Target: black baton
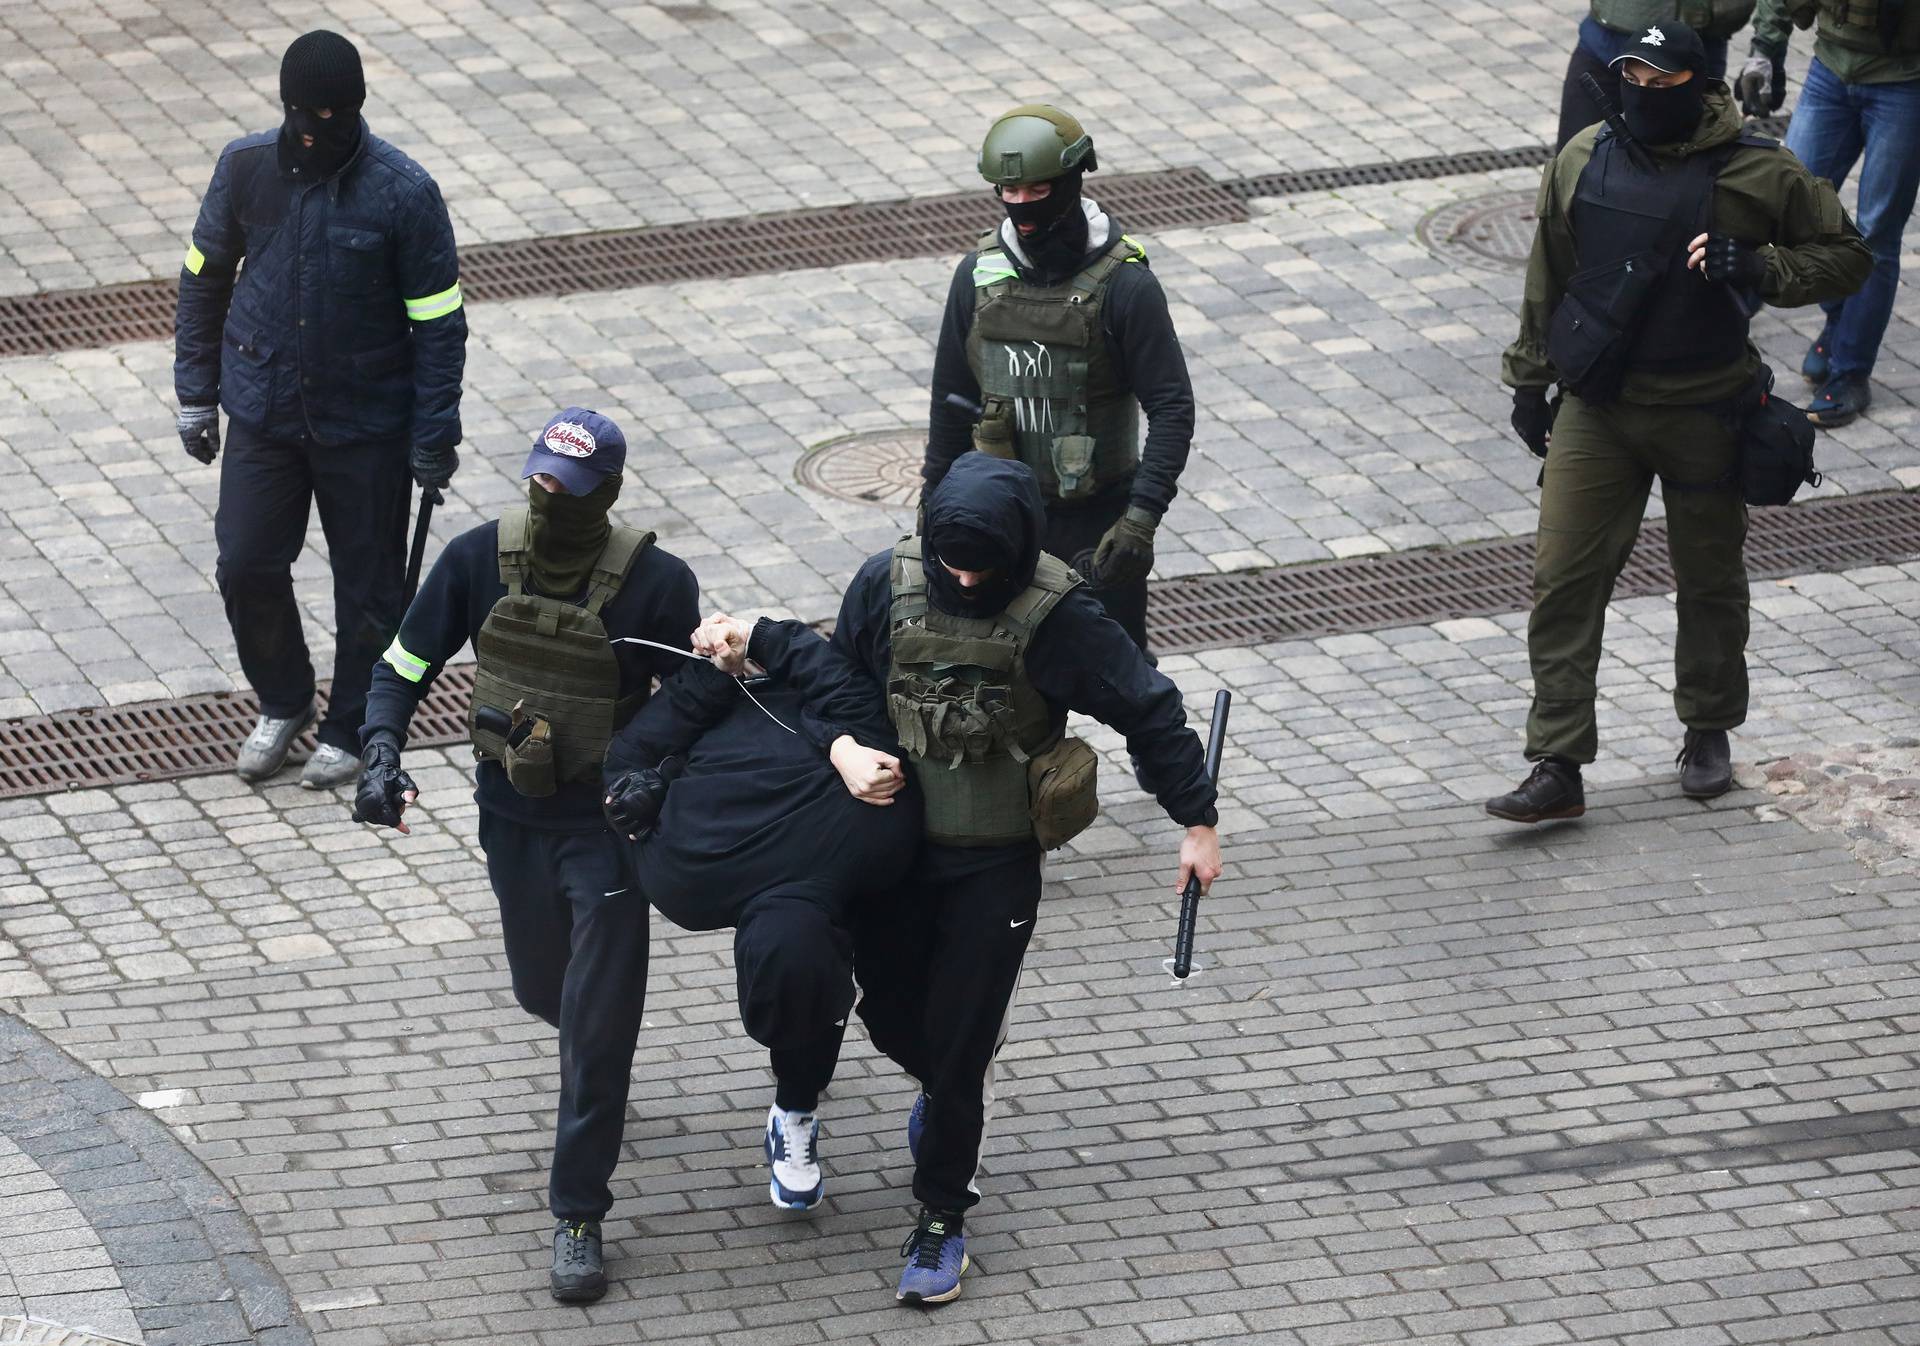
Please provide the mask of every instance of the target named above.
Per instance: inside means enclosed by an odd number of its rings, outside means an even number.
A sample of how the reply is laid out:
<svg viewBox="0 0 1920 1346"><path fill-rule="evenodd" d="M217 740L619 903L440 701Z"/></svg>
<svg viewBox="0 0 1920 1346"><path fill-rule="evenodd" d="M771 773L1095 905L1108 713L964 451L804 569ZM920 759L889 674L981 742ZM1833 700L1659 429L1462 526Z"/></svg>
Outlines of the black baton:
<svg viewBox="0 0 1920 1346"><path fill-rule="evenodd" d="M1202 894L1200 881L1197 874L1190 877L1182 893L1172 968L1174 978L1183 980L1190 974L1199 902ZM1222 689L1216 692L1206 754L1206 767L1210 779L1217 787L1231 698L1230 690Z"/></svg>
<svg viewBox="0 0 1920 1346"><path fill-rule="evenodd" d="M438 487L428 486L423 488L405 577L403 607L409 605L416 594L428 536L428 528L433 508L444 500Z"/></svg>

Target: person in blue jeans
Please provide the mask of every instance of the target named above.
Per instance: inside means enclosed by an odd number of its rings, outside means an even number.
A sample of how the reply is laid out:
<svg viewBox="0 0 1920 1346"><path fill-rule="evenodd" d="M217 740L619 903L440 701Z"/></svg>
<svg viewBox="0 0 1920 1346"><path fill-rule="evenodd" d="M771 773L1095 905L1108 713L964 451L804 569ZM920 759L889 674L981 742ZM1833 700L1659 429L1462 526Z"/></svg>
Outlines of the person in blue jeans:
<svg viewBox="0 0 1920 1346"><path fill-rule="evenodd" d="M1846 299L1824 304L1825 326L1803 359L1802 373L1818 390L1808 409L1809 420L1823 429L1846 425L1865 411L1872 401L1869 381L1892 310L1899 277L1901 241L1920 186L1920 3L1882 1L1875 7L1838 0L1761 0L1754 17L1753 51L1738 80L1744 110L1754 116L1783 101L1785 59L1791 27L1817 27L1814 56L1785 143L1810 171L1840 186L1859 165L1857 223L1875 259L1872 273L1859 291Z"/></svg>

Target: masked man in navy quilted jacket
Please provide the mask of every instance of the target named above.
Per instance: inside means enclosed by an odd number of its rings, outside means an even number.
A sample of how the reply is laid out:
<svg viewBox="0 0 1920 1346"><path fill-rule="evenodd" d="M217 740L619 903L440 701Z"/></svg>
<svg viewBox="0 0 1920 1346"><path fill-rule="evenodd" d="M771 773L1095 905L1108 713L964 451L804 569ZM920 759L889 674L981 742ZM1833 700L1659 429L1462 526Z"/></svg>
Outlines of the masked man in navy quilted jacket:
<svg viewBox="0 0 1920 1346"><path fill-rule="evenodd" d="M220 410L229 417L216 520L217 579L245 675L260 699L261 719L240 749L236 769L245 780L262 781L281 769L295 740L316 719L315 678L290 577L316 501L332 564L336 629L334 676L326 713L300 784L326 790L358 777L359 741L371 671L394 634L402 612L410 486L445 487L456 469L466 329L452 226L438 187L421 167L370 132L360 113L366 87L357 48L338 33L314 30L293 41L280 71L282 126L234 141L223 150L196 221L180 279L175 374L178 431L189 455L210 464L221 449Z"/></svg>

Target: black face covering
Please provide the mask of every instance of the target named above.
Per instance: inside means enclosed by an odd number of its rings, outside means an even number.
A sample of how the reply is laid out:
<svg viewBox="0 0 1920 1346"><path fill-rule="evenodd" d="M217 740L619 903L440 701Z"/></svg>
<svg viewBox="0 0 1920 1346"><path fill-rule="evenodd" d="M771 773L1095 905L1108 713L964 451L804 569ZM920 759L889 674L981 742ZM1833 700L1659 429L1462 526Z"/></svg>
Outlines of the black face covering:
<svg viewBox="0 0 1920 1346"><path fill-rule="evenodd" d="M1017 203L1003 201L1003 206L1014 227L1022 249L1044 279L1062 278L1073 273L1084 257L1088 242L1087 220L1081 206L1083 173L1073 172L1054 179L1048 196L1041 200ZM1038 227L1030 234L1019 233L1021 224L1033 224Z"/></svg>
<svg viewBox="0 0 1920 1346"><path fill-rule="evenodd" d="M283 133L288 151L295 165L313 180L325 180L337 173L351 157L358 144L360 123L359 108L335 109L329 118L321 118L312 109L287 106ZM305 148L301 136L311 136L315 142L311 148Z"/></svg>
<svg viewBox="0 0 1920 1346"><path fill-rule="evenodd" d="M1646 144L1668 144L1685 140L1696 130L1703 114L1704 81L1697 76L1683 83L1662 88L1638 85L1623 79L1620 86L1622 114L1628 129L1635 138Z"/></svg>
<svg viewBox="0 0 1920 1346"><path fill-rule="evenodd" d="M531 581L540 592L554 598L571 598L584 588L612 530L607 516L620 491L621 475L615 472L587 495L577 496L562 492L549 492L538 483L529 480Z"/></svg>
<svg viewBox="0 0 1920 1346"><path fill-rule="evenodd" d="M991 617L1001 612L1026 585L1014 572L1016 547L961 523L944 526L929 540L926 570L930 602L935 608L959 617ZM987 573L988 578L970 587L962 585L945 567Z"/></svg>

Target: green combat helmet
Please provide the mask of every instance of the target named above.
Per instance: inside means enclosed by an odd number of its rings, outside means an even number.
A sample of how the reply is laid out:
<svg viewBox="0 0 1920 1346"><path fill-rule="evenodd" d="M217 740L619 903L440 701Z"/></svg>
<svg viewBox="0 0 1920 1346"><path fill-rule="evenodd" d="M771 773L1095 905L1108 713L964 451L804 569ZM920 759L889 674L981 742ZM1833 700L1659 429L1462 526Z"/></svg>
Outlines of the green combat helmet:
<svg viewBox="0 0 1920 1346"><path fill-rule="evenodd" d="M991 126L982 147L980 159L981 176L997 187L1024 185L1053 179L1075 170L1094 171L1097 167L1092 139L1074 117L1052 106L1027 104L1003 114Z"/></svg>

